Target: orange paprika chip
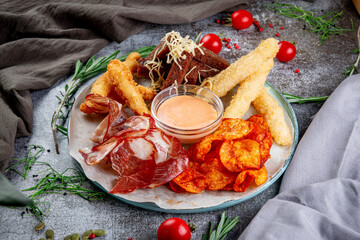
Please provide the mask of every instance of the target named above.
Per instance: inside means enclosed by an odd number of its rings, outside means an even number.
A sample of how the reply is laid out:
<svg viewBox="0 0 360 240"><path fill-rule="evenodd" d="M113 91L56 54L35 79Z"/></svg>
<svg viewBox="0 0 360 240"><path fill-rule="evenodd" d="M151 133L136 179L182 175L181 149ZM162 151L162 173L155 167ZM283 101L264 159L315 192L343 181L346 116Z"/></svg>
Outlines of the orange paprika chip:
<svg viewBox="0 0 360 240"><path fill-rule="evenodd" d="M199 161L204 161L206 154L210 152L213 142L219 140L231 140L244 138L246 136L250 133L254 126L253 122L249 122L239 118L227 118L223 119L217 131L205 137L198 143L196 148L193 152L195 155L195 159Z"/></svg>
<svg viewBox="0 0 360 240"><path fill-rule="evenodd" d="M219 152L220 156L220 160L227 170L234 172L240 172L249 169L259 169L261 164L259 143L255 141L248 139L243 140L225 141L222 145Z"/></svg>
<svg viewBox="0 0 360 240"><path fill-rule="evenodd" d="M260 144L261 165L262 167L270 157L270 150L273 143L272 137L268 129L268 127L264 118L259 115L255 115L251 117L246 121L252 121L256 124L254 128L250 134L248 135L248 139L254 140Z"/></svg>
<svg viewBox="0 0 360 240"><path fill-rule="evenodd" d="M268 176L267 175L267 171L264 165L263 167L258 170L247 170L242 172L237 176L233 187L235 191L239 192L243 192L248 188L250 184L254 181L256 185L260 185L266 182Z"/></svg>
<svg viewBox="0 0 360 240"><path fill-rule="evenodd" d="M214 191L223 189L226 186L234 182L237 174L235 173L230 172L226 169L218 158L207 158L205 162L201 165L199 171L206 177L206 181L207 189L212 190Z"/></svg>
<svg viewBox="0 0 360 240"><path fill-rule="evenodd" d="M180 187L188 192L193 193L199 193L205 189L206 187L205 178L206 177L194 169L189 167L187 169L171 181Z"/></svg>

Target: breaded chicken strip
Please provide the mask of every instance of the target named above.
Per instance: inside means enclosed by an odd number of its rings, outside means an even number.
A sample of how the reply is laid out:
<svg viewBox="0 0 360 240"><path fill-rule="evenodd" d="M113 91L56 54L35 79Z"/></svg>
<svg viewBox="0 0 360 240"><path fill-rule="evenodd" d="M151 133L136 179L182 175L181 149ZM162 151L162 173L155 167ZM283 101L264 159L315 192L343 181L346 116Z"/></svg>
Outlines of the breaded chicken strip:
<svg viewBox="0 0 360 240"><path fill-rule="evenodd" d="M144 100L142 96L137 89L130 70L126 66L126 65L116 58L115 60L111 60L107 67L108 73L109 78L112 84L116 85L116 90L119 95L124 99L126 99L126 101L131 110L136 114L141 114L145 113L150 114L150 112L147 108Z"/></svg>
<svg viewBox="0 0 360 240"><path fill-rule="evenodd" d="M271 59L266 60L262 66L261 66L259 71L252 74L245 79L239 86L235 95L233 96L229 106L225 109L224 116L226 118L241 118L249 108L251 103L255 100L264 84L268 75L270 71L273 67L274 63L272 57Z"/></svg>
<svg viewBox="0 0 360 240"><path fill-rule="evenodd" d="M125 103L127 99L122 99L122 96L117 95L116 90L117 86L113 84L110 80L108 76L108 72L106 72L96 80L92 86L90 93L94 93L106 97L110 97L123 103ZM139 53L133 51L126 59L124 64L133 74L136 73L138 66L137 60L141 57ZM141 85L135 86L145 100L151 100L155 97L156 93L151 89ZM93 113L94 105L91 101L87 100L80 105L80 110L85 113L89 114Z"/></svg>
<svg viewBox="0 0 360 240"><path fill-rule="evenodd" d="M292 143L292 135L288 126L285 120L283 110L276 100L268 93L265 87L261 87L260 92L257 98L252 103L255 108L265 119L269 127L269 130L276 143L280 145L288 145Z"/></svg>
<svg viewBox="0 0 360 240"><path fill-rule="evenodd" d="M205 80L202 84L202 86L206 87L214 92L217 96L221 97L225 96L227 92L243 81L249 76L259 70L266 60L270 59L275 57L279 49L278 40L272 38L268 38L260 43L258 47L247 55L242 57L232 64L227 68L216 75Z"/></svg>

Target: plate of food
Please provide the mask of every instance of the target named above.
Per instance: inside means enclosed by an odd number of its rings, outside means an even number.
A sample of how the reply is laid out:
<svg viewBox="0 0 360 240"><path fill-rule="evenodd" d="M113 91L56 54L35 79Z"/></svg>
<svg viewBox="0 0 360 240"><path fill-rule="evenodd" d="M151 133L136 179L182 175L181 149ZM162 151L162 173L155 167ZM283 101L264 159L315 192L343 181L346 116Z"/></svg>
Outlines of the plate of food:
<svg viewBox="0 0 360 240"><path fill-rule="evenodd" d="M230 64L224 59L176 32L169 32L149 56L142 58L136 53L131 53L124 62L113 60L109 63L107 71L94 82L83 90L74 103L69 122L69 151L85 174L94 184L117 199L138 207L162 212L181 213L191 213L217 210L238 204L255 196L270 186L283 174L291 160L298 140L298 129L296 117L290 105L278 89L265 81L274 64L273 60L279 48L276 40L271 38L263 41L253 51Z"/></svg>

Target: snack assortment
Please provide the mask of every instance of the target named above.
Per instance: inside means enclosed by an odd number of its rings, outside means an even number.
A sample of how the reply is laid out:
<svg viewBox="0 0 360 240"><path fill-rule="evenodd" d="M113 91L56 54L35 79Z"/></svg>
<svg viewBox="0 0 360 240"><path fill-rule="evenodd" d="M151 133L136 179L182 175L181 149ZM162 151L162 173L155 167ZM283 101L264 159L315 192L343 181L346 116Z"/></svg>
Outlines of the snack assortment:
<svg viewBox="0 0 360 240"><path fill-rule="evenodd" d="M129 193L138 188L153 188L168 183L168 188L177 193L187 192L192 193L199 193L205 190L215 191L220 190L245 191L251 184L260 185L267 181L266 161L270 158L270 150L274 141L280 145L288 145L292 143L292 135L285 121L283 110L267 91L264 86L267 77L274 64L273 59L279 49L277 40L271 38L265 40L253 51L231 64L216 54L192 41L188 36L183 39L178 32L170 32L163 38L158 46L145 58L136 53L131 53L125 61L113 60L109 63L106 73L96 80L80 109L84 114L94 114L107 115L95 130L90 140L96 143L96 147L79 150L86 163L91 166L106 160L117 173L118 177L110 193ZM191 145L186 151L177 138L166 134L156 126L147 105L154 97L158 91L179 84L198 84L211 90L220 98L238 85L237 91L224 113L224 117L219 127L212 133L204 137L197 143ZM150 88L139 85L134 81L134 75L151 79ZM241 119L252 103L258 113L246 120ZM136 116L128 117L123 110L125 106L129 107Z"/></svg>

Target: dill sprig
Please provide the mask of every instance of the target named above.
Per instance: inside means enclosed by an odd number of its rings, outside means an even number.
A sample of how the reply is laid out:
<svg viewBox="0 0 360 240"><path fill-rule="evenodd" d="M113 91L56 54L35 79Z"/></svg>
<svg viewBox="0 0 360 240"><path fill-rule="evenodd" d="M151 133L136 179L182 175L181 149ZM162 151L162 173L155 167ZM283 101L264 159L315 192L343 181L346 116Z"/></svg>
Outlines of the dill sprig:
<svg viewBox="0 0 360 240"><path fill-rule="evenodd" d="M203 240L224 240L227 235L240 221L238 221L239 219L239 217L235 217L231 222L229 217L225 217L225 212L223 212L219 223L216 229L213 230L213 224L210 220L210 226L209 235L209 239L206 234L203 234L202 239Z"/></svg>
<svg viewBox="0 0 360 240"><path fill-rule="evenodd" d="M340 27L336 24L342 14L342 10L341 12L331 11L333 12L324 13L323 15L315 16L315 12L307 11L295 5L275 2L277 3L272 4L268 4L264 6L268 7L268 8L277 12L277 14L285 16L290 18L294 18L302 20L306 22L310 28L309 32L313 32L321 36L319 45L321 45L325 39L330 39L331 35L338 34L342 34L346 31L353 31L354 27L351 19L352 29L345 29Z"/></svg>
<svg viewBox="0 0 360 240"><path fill-rule="evenodd" d="M290 103L296 103L300 104L304 103L308 103L313 102L311 103L318 102L323 102L327 100L328 98L328 96L315 97L311 97L305 98L289 94L285 93L282 93L289 102Z"/></svg>
<svg viewBox="0 0 360 240"><path fill-rule="evenodd" d="M46 165L48 168L33 176L36 177L40 174L43 175L34 186L21 191L33 191L33 193L28 196L33 202L29 206L30 212L36 216L41 221L49 213L50 207L50 202L36 202L33 200L39 200L44 194L61 194L65 195L69 194L73 195L77 195L89 201L92 201L101 199L105 199L107 195L101 191L92 190L84 186L83 186L87 178L79 171L73 168L69 168L61 172L56 171L49 163L40 161L38 159L44 150L44 147L37 145L30 145L24 159L14 159L16 162L4 171L6 172L11 170L21 175L26 179L32 166L35 164L39 164ZM15 167L19 168L23 162L25 168L22 172L15 169ZM40 205L48 204L43 211L40 206ZM33 150L37 150L35 154Z"/></svg>
<svg viewBox="0 0 360 240"><path fill-rule="evenodd" d="M77 169L69 168L62 172L61 173L55 170L50 164L43 162L38 162L49 166L49 168L42 172L47 174L41 178L35 186L22 190L23 191L34 191L29 197L33 199L38 199L41 195L54 193L55 194L74 194L79 196L89 201L92 201L102 199L107 195L103 192L88 189L83 186L82 185L86 178L85 176L81 174Z"/></svg>
<svg viewBox="0 0 360 240"><path fill-rule="evenodd" d="M55 144L55 148L57 153L59 153L58 143L56 137L56 131L57 131L67 136L67 128L57 124L58 119L61 119L65 121L68 117L69 111L74 102L74 96L77 91L82 84L91 78L106 71L108 65L111 60L115 59L117 55L120 51L116 51L106 58L104 57L95 58L95 55L89 59L85 65L79 60L76 61L74 74L69 84L65 85L64 93L60 92L61 96L56 96L59 101L59 105L57 110L54 113L51 120L51 127ZM139 52L142 57L147 56L156 46L145 46L134 51ZM123 62L129 54L117 58ZM63 111L64 106L66 108L66 112Z"/></svg>
<svg viewBox="0 0 360 240"><path fill-rule="evenodd" d="M11 170L22 176L25 180L31 168L36 161L39 156L43 153L45 149L42 146L38 145L30 145L26 153L26 155L24 159L14 158L12 158L13 161L17 161L16 162L5 170L5 173ZM14 168L17 166L21 164L24 164L24 169L22 173ZM35 150L35 154L34 152Z"/></svg>

